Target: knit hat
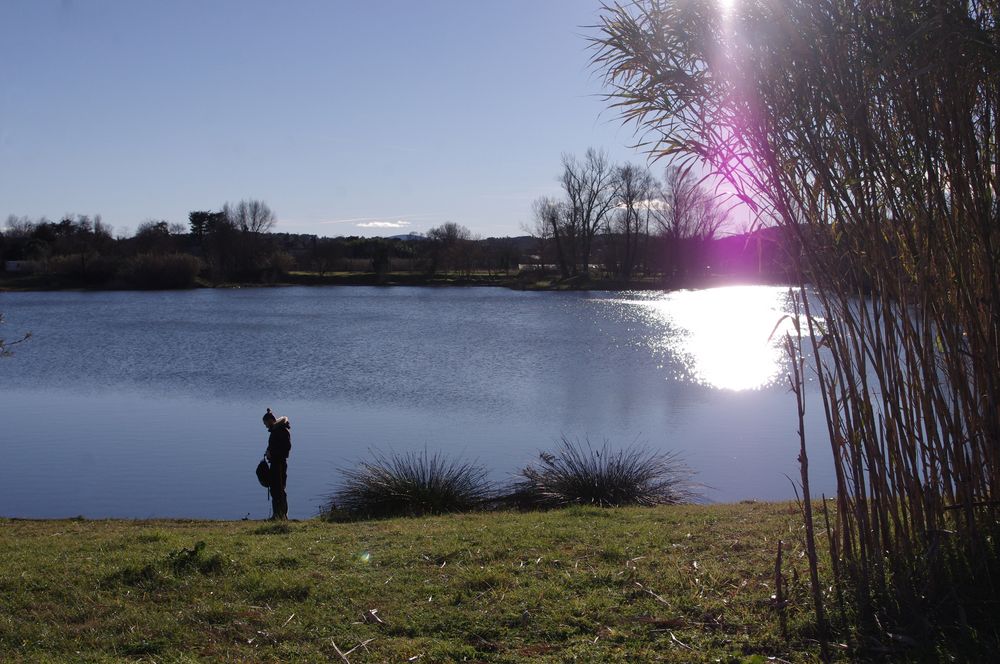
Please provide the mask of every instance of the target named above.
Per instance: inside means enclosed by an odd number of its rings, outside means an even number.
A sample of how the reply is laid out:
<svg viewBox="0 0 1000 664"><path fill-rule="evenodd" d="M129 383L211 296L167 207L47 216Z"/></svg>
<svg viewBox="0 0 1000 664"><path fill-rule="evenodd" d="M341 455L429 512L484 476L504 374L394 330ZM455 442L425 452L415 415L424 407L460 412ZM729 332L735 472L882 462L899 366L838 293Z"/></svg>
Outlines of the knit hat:
<svg viewBox="0 0 1000 664"><path fill-rule="evenodd" d="M270 408L267 408L266 412L262 418L263 421L267 421L269 420L273 421L277 419L276 418L275 416L272 412Z"/></svg>

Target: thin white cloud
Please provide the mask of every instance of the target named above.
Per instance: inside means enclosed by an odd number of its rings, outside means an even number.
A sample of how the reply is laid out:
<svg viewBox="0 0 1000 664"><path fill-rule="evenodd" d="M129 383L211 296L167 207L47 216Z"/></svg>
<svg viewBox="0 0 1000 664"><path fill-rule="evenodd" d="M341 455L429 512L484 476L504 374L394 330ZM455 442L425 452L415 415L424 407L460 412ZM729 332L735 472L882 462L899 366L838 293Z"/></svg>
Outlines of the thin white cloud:
<svg viewBox="0 0 1000 664"><path fill-rule="evenodd" d="M320 221L316 223L323 224L338 224L353 223L367 221L375 219L371 217L360 217L358 218L352 218L333 220Z"/></svg>
<svg viewBox="0 0 1000 664"><path fill-rule="evenodd" d="M338 219L321 221L316 223L323 224L344 224L351 223L361 225L357 222L372 223L376 222L399 223L394 220L400 220L404 218L411 219L429 218L436 216L431 214L392 214L394 215L373 216Z"/></svg>
<svg viewBox="0 0 1000 664"><path fill-rule="evenodd" d="M410 222L402 220L396 221L373 221L355 224L357 227L362 228L395 229L401 229L410 226Z"/></svg>

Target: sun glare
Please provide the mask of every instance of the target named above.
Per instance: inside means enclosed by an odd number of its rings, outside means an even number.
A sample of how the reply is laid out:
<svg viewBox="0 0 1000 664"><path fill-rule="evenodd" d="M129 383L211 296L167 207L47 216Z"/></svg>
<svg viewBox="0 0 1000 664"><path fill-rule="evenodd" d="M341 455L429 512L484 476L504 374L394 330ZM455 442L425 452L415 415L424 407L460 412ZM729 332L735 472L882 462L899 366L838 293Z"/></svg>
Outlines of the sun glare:
<svg viewBox="0 0 1000 664"><path fill-rule="evenodd" d="M638 303L649 308L668 330L663 339L651 339L650 343L682 363L687 374L696 382L721 389L737 390L760 389L773 383L782 375L783 359L781 340L792 325L787 304L787 290L765 286L739 286L669 293L665 298Z"/></svg>
<svg viewBox="0 0 1000 664"><path fill-rule="evenodd" d="M731 14L735 8L736 0L717 0L720 12L723 16L727 16Z"/></svg>

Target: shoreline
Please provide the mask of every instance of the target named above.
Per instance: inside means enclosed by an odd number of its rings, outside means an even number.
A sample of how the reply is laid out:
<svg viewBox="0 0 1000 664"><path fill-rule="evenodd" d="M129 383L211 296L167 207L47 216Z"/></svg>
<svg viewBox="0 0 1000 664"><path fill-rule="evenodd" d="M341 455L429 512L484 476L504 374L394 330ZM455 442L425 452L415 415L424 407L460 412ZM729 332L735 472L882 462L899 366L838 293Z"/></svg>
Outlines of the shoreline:
<svg viewBox="0 0 1000 664"><path fill-rule="evenodd" d="M523 273L518 275L427 275L422 273L398 272L383 274L367 272L345 272L324 274L300 272L293 272L273 282L227 282L213 283L199 279L198 283L189 288L161 289L146 289L126 286L120 283L92 284L74 282L51 275L22 275L0 272L0 292L85 292L118 291L153 292L165 290L178 290L272 288L299 286L358 286L455 288L484 287L506 288L512 290L547 292L590 291L669 291L743 285L793 286L787 279L776 276L712 275L671 284L655 279L621 281L599 278L588 278L581 275L564 279L554 276L542 276Z"/></svg>
<svg viewBox="0 0 1000 664"><path fill-rule="evenodd" d="M52 517L20 517L0 514L0 526L7 523L67 524L71 523L92 524L106 523L140 525L173 524L221 524L258 523L276 523L266 518L245 518L175 517L171 516L153 517L89 517L81 515ZM420 516L354 519L344 518L330 518L320 514L304 518L290 518L283 523L309 523L314 522L348 524L362 524L399 519L414 521L448 516L469 515L495 516L502 518L519 514L546 513L558 514L561 510L592 507L585 505L569 505L561 508L525 510L518 510L511 508L474 510L441 515L424 515ZM764 508L793 504L793 499L775 500L742 499L730 502L705 502L697 500L669 505L647 506L593 507L595 509L626 509L651 510L675 508L702 508L710 510L748 509L754 505Z"/></svg>

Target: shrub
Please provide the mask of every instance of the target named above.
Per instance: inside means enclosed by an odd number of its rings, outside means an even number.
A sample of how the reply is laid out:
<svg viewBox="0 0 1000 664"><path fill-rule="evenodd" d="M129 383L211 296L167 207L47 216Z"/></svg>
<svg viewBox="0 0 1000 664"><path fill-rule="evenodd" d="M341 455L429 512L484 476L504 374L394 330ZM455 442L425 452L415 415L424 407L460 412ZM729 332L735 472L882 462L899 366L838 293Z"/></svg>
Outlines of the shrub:
<svg viewBox="0 0 1000 664"><path fill-rule="evenodd" d="M342 471L345 479L342 487L331 496L323 514L329 517L345 515L351 518L380 518L396 516L414 516L468 511L483 508L493 496L492 486L486 479L486 469L476 464L447 459L439 454L429 455L426 450L419 454L411 453L387 456L375 451L373 461L361 462L356 469Z"/></svg>
<svg viewBox="0 0 1000 664"><path fill-rule="evenodd" d="M80 253L78 254L56 256L49 259L46 265L47 271L51 274L83 284L90 285L100 285L109 281L113 278L116 268L116 262L113 258L92 253Z"/></svg>
<svg viewBox="0 0 1000 664"><path fill-rule="evenodd" d="M501 502L522 509L545 509L577 504L594 505L605 507L632 505L648 506L691 502L696 496L690 481L691 473L674 452L659 454L635 446L612 451L606 441L600 449L593 449L588 440L585 445L571 442L564 437L555 453L541 452L539 465L530 465L519 471L518 476Z"/></svg>
<svg viewBox="0 0 1000 664"><path fill-rule="evenodd" d="M129 259L122 267L120 275L125 282L134 287L144 289L167 289L190 288L195 286L196 279L202 268L201 261L196 257L185 254L140 254Z"/></svg>
<svg viewBox="0 0 1000 664"><path fill-rule="evenodd" d="M266 269L275 277L286 275L297 267L297 263L294 257L287 252L279 251L270 255L267 261Z"/></svg>

